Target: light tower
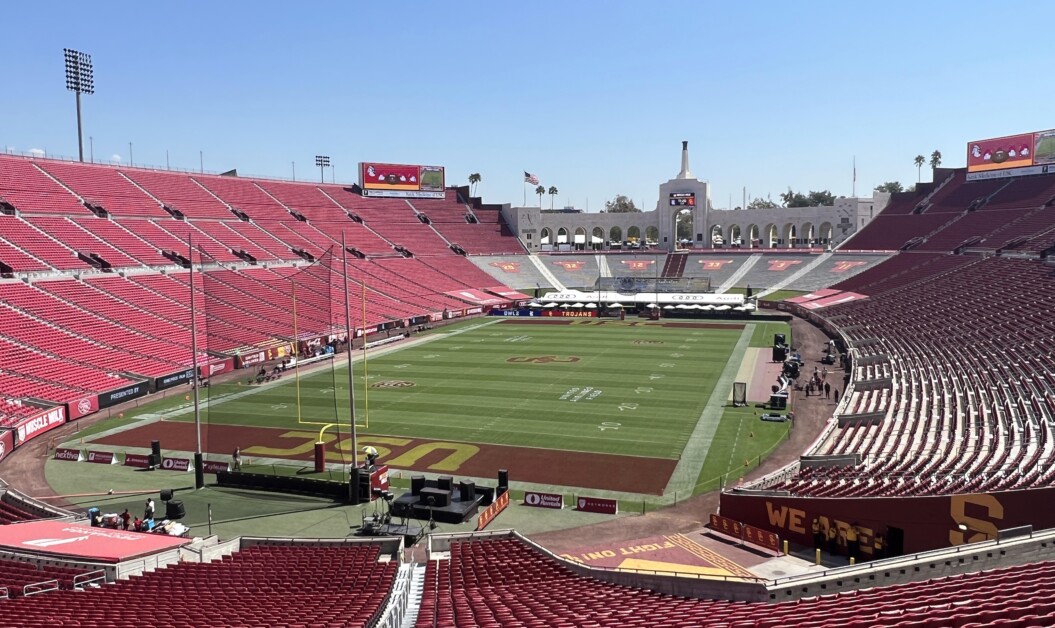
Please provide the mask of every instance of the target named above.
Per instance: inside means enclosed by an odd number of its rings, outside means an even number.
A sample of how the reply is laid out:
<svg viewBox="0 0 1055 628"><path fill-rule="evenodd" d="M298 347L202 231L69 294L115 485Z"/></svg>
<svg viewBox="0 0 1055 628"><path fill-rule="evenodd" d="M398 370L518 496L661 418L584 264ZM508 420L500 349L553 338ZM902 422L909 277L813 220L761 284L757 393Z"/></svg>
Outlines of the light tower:
<svg viewBox="0 0 1055 628"><path fill-rule="evenodd" d="M325 167L329 167L331 165L329 156L316 155L315 158L316 166L320 167L320 182L325 183L324 175L324 171Z"/></svg>
<svg viewBox="0 0 1055 628"><path fill-rule="evenodd" d="M76 97L77 127L79 154L79 160L83 163L83 143L81 105L81 94L94 94L94 78L92 61L89 54L66 48L64 49L67 89L74 92Z"/></svg>

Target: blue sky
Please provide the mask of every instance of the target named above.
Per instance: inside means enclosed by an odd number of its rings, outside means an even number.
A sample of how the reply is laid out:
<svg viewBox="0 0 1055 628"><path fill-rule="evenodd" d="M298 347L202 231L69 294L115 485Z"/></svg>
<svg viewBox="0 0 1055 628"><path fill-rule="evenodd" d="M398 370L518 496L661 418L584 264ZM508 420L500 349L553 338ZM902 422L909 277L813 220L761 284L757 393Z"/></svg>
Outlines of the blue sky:
<svg viewBox="0 0 1055 628"><path fill-rule="evenodd" d="M338 181L353 181L359 160L446 165L449 183L463 183L470 172L480 172L485 201L521 203L524 169L561 190L556 202L599 211L605 199L624 193L649 209L655 206L659 184L678 172L680 140L690 140L693 173L711 182L714 206L738 205L745 185L750 196L776 196L785 189L829 189L837 195L851 194L852 159L856 156L859 194L886 180L916 181L913 156L941 149L947 166L963 166L968 140L1055 127L1050 37L1055 2L952 2L552 2L350 3L205 2L6 3L1 11L6 35L0 39L0 149L44 149L53 154L76 156L75 97L64 89L62 48L71 46L94 56L97 93L84 99L85 151L92 135L96 160L128 159L130 141L135 163L165 165L197 170L201 150L206 170L284 177L317 178L313 155L331 155Z"/></svg>

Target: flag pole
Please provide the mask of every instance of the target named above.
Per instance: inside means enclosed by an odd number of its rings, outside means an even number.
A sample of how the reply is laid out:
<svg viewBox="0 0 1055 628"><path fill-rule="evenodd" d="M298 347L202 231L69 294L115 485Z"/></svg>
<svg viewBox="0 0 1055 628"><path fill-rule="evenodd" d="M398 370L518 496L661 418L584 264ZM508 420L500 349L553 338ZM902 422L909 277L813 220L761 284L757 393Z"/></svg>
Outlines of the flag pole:
<svg viewBox="0 0 1055 628"><path fill-rule="evenodd" d="M194 288L194 271L192 234L188 233L188 253L190 264L189 286L190 294L192 369L193 410L196 436L196 448L194 456L195 484L196 489L204 489L204 476L201 431L201 424L199 386L199 372L197 338L196 312Z"/></svg>
<svg viewBox="0 0 1055 628"><path fill-rule="evenodd" d="M350 314L350 299L348 281L347 252L344 233L342 230L342 264L343 268L347 343L349 402L351 422L352 452L352 466L357 468L358 464L357 458L358 452L354 389L353 358L353 329Z"/></svg>
<svg viewBox="0 0 1055 628"><path fill-rule="evenodd" d="M853 172L852 189L852 193L851 197L856 199L856 157L854 154L853 161Z"/></svg>

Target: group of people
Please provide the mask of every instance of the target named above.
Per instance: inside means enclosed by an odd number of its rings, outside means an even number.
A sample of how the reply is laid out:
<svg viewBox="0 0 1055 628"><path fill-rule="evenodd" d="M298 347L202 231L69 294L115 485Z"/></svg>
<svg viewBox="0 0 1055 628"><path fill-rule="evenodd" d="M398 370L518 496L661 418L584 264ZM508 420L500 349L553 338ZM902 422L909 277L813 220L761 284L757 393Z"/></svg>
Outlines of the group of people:
<svg viewBox="0 0 1055 628"><path fill-rule="evenodd" d="M271 371L269 372L266 367L262 366L255 379L255 383L260 384L269 381L279 380L281 376L289 367L291 360L289 358L279 363L275 364Z"/></svg>
<svg viewBox="0 0 1055 628"><path fill-rule="evenodd" d="M826 381L829 372L826 366L822 369L815 367L814 371L805 386L805 392L807 397L815 395L822 396L826 399L831 399L834 392L834 401L838 404L839 396L839 390L832 387L830 383Z"/></svg>
<svg viewBox="0 0 1055 628"><path fill-rule="evenodd" d="M875 533L870 539L863 533L857 522L845 527L841 527L831 522L825 531L818 517L814 518L812 524L812 530L815 548L828 551L831 556L845 555L856 562L862 559L863 547L871 547L871 555L870 560L877 560L886 557L886 548L885 539L882 533Z"/></svg>

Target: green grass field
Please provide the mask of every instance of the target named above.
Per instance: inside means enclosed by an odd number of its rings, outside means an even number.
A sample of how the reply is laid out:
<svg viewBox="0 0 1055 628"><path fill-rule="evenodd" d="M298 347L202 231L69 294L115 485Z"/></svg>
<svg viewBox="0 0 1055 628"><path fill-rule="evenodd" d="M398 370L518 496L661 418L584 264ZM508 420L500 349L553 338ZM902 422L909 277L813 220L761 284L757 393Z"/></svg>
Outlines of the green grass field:
<svg viewBox="0 0 1055 628"><path fill-rule="evenodd" d="M656 326L511 324L505 321L412 346L356 365L356 415L365 433L668 458L678 458L742 330L738 329L673 329ZM286 427L297 426L298 384L295 374L287 374L278 385L257 388L241 382L209 390L217 403L205 404L204 422ZM348 425L347 372L339 368L319 371L299 378L300 422L320 423L335 421ZM223 399L223 395L244 393L237 399Z"/></svg>
<svg viewBox="0 0 1055 628"><path fill-rule="evenodd" d="M724 481L732 481L781 443L788 429L784 424L760 422L754 408L732 408L724 402L730 391L714 387L724 368L738 369L742 356L733 351L745 330L733 325L716 328L683 328L615 322L578 321L564 326L484 318L434 330L418 344L392 348L354 363L356 414L360 434L367 434L575 451L680 459L713 391L722 402L710 411L720 418L708 450L694 462L695 494L716 488ZM290 371L278 382L261 386L247 383L256 373L248 368L238 380L202 390L202 418L205 429L214 424L274 427L314 432L327 423L349 424L348 375L345 366L322 365L299 376ZM79 432L77 438L137 422L142 415L164 416L167 420L190 421L194 418L183 395L162 400ZM785 323L759 321L749 331L747 346L768 347L774 333L790 333Z"/></svg>

